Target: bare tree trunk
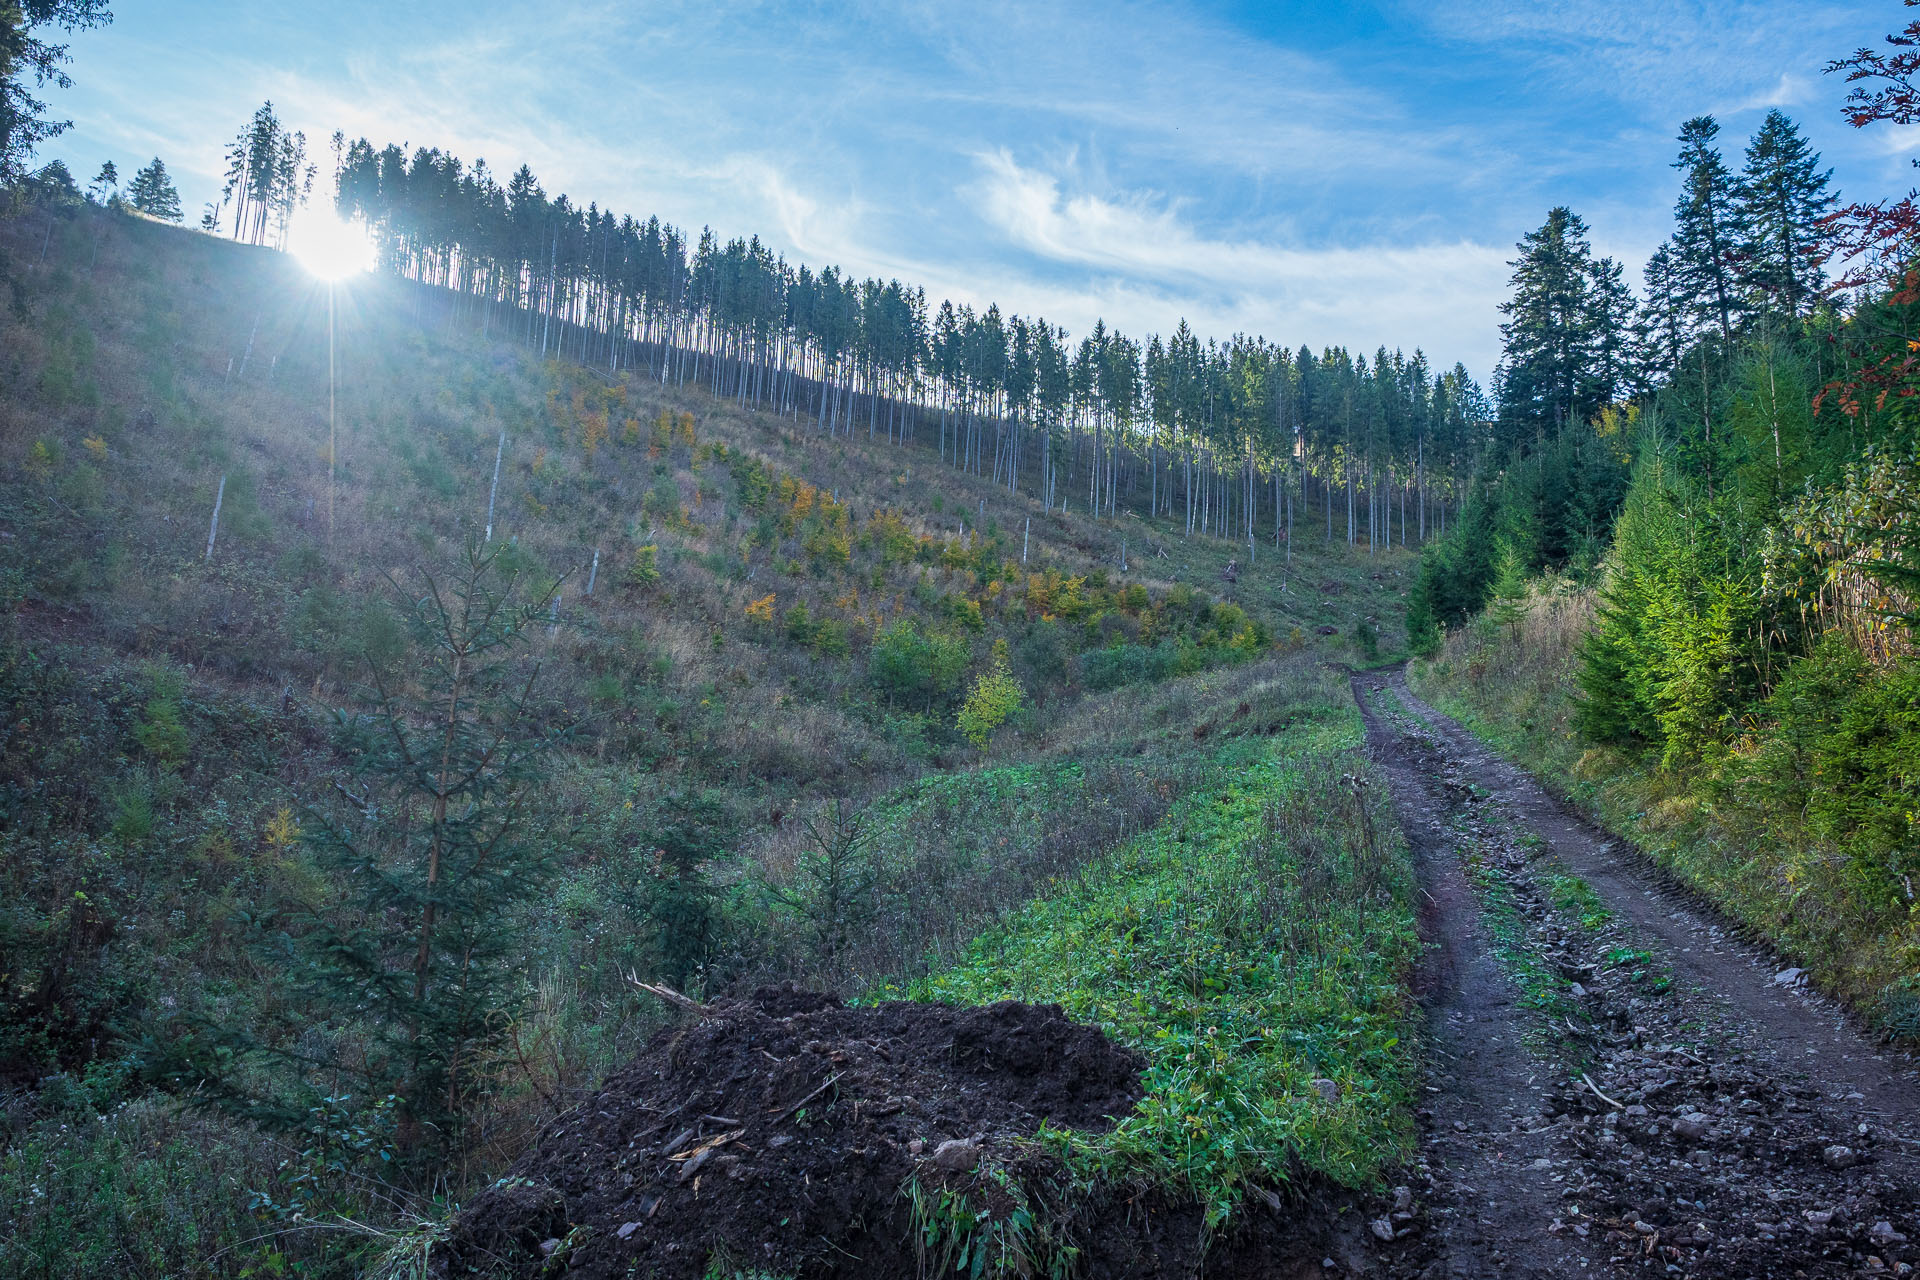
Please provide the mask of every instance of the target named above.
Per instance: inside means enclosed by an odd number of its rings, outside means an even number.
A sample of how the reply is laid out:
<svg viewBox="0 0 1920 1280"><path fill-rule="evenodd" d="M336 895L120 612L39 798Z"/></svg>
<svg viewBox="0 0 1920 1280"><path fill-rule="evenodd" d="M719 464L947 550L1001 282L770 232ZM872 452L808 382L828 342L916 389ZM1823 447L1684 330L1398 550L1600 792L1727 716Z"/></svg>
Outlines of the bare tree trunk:
<svg viewBox="0 0 1920 1280"><path fill-rule="evenodd" d="M496 453L496 460L490 492L484 542L490 543L493 529L496 497L506 436L504 429L500 436Z"/></svg>
<svg viewBox="0 0 1920 1280"><path fill-rule="evenodd" d="M213 509L208 540L204 559L209 561L214 550L221 507L223 499L226 476L222 474L217 489L215 503Z"/></svg>

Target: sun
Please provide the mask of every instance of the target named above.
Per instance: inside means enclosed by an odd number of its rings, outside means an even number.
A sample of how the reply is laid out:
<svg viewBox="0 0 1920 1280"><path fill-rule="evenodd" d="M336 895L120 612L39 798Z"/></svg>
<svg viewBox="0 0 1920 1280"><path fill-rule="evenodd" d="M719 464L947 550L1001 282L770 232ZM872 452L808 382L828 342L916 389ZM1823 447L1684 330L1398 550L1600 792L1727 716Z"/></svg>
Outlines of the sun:
<svg viewBox="0 0 1920 1280"><path fill-rule="evenodd" d="M308 273L323 281L335 282L372 270L376 264L376 246L364 224L342 220L330 210L315 209L307 212L293 227L288 247L290 253Z"/></svg>

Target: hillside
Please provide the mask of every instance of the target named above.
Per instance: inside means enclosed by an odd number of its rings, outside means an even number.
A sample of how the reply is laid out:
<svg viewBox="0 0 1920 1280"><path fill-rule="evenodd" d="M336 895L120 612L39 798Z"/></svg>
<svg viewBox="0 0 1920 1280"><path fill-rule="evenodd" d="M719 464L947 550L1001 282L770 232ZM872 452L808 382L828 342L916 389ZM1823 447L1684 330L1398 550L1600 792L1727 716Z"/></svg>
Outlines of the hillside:
<svg viewBox="0 0 1920 1280"><path fill-rule="evenodd" d="M1097 7L593 6L367 6L234 21L203 6L0 0L0 1280L1591 1280L1913 1277L1920 1254L1920 190L1886 192L1920 125L1920 6L1684 5L1604 23L1363 6L1163 6L1142 23Z"/></svg>
<svg viewBox="0 0 1920 1280"><path fill-rule="evenodd" d="M11 1090L4 1200L23 1250L79 1230L69 1274L139 1258L136 1274L237 1274L268 1256L307 1275L355 1269L379 1243L300 1228L326 1213L391 1225L487 1183L549 1118L631 1053L667 1016L628 974L711 995L787 978L852 994L925 981L1024 903L1124 850L1205 789L1259 765L1271 734L1352 715L1312 668L1320 657L1371 659L1396 645L1411 556L1302 534L1289 557L1183 533L1178 519L1068 515L941 464L931 449L834 436L706 394L550 361L462 324L440 291L379 276L320 287L283 256L85 207L0 226L13 276L0 409L5 612L3 1068ZM462 704L538 743L513 820L527 890L491 879L464 898L405 880L417 772L398 782L362 729L433 704L435 651L414 606L463 585L520 601L513 671L539 670L531 692ZM520 1015L511 1025L447 1033L473 1057L403 1066L367 1002L405 999L367 974L411 971L406 919L426 901L488 936L466 959ZM1403 1113L1338 1120L1309 1165L1358 1185L1392 1152ZM1256 819L1290 786L1330 787L1358 739L1349 727L1307 741L1250 794ZM1358 1070L1404 1100L1404 1050L1375 1067L1296 1055L1250 1063L1307 1108L1310 1077ZM1225 1210L1244 1179L1278 1179L1300 1155L1286 1143L1265 1160L1164 1176ZM423 1070L454 1091L430 1138L379 1094ZM1272 991L1238 1016L1314 1028L1350 1014ZM438 1169L367 1198L363 1162L432 1154ZM1362 913L1299 944L1345 955L1356 931L1403 927ZM1046 996L1080 1009L1103 989L1087 974ZM1393 998L1358 1011L1390 1038L1403 1013ZM1151 1047L1163 1020L1143 1005L1125 1035ZM999 669L1018 687L1013 700L969 699ZM113 1232L162 1214L131 1256ZM1371 961L1397 990L1398 942ZM1163 893L1193 893L1176 861ZM341 955L373 967L341 978Z"/></svg>
<svg viewBox="0 0 1920 1280"><path fill-rule="evenodd" d="M721 1280L1282 1276L1904 1276L1920 1261L1920 1095L1915 1088L1916 505L1920 276L1890 268L1908 206L1845 212L1794 122L1770 110L1735 178L1706 116L1682 125L1675 237L1648 261L1642 302L1567 206L1519 242L1492 396L1415 356L1093 331L1076 346L1043 320L927 303L925 293L614 215L437 152L337 141L339 205L369 220L381 270L325 286L281 253L159 224L40 170L0 224L0 703L0 1280L132 1276ZM284 232L303 146L266 105L230 156L247 179L237 240ZM1894 227L1845 293L1823 274L1841 225Z"/></svg>

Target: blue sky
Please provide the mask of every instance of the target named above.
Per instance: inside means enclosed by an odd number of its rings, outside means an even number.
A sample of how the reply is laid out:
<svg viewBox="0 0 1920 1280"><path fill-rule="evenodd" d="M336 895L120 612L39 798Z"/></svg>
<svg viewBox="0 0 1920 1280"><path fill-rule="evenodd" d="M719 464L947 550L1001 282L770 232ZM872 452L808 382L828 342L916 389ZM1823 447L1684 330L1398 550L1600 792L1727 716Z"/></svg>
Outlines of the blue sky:
<svg viewBox="0 0 1920 1280"><path fill-rule="evenodd" d="M125 174L156 153L173 169L190 210L216 195L223 144L268 97L327 166L330 133L446 148L504 171L529 162L550 192L725 235L757 233L791 259L924 284L930 294L1044 316L1082 333L1098 315L1133 335L1168 331L1183 315L1204 335L1256 332L1290 344L1417 347L1486 376L1498 354L1497 313L1515 240L1564 202L1592 224L1596 247L1636 267L1668 232L1678 177L1668 166L1680 120L1704 112L1720 117L1731 161L1770 105L1800 120L1849 195L1882 195L1911 186L1914 137L1851 131L1838 116L1843 88L1818 68L1907 20L1897 0L1399 0L1343 4L1061 2L568 3L564 0L333 0L328 4L218 0L117 0L114 26L72 38L74 89L51 96L75 128L47 147L85 179L107 158Z"/></svg>

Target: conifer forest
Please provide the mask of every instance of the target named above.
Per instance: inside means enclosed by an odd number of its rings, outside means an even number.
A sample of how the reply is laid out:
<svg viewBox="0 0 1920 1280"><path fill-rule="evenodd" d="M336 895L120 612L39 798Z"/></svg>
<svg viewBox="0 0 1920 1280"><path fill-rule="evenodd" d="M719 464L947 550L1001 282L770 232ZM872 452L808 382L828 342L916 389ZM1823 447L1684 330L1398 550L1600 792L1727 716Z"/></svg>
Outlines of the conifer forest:
<svg viewBox="0 0 1920 1280"><path fill-rule="evenodd" d="M218 0L0 0L0 1280L314 1277L660 1280L1912 1276L1920 1261L1920 557L1920 3L1519 6L1139 8L1141 36L1067 1L1013 10L446 6L244 16Z"/></svg>

